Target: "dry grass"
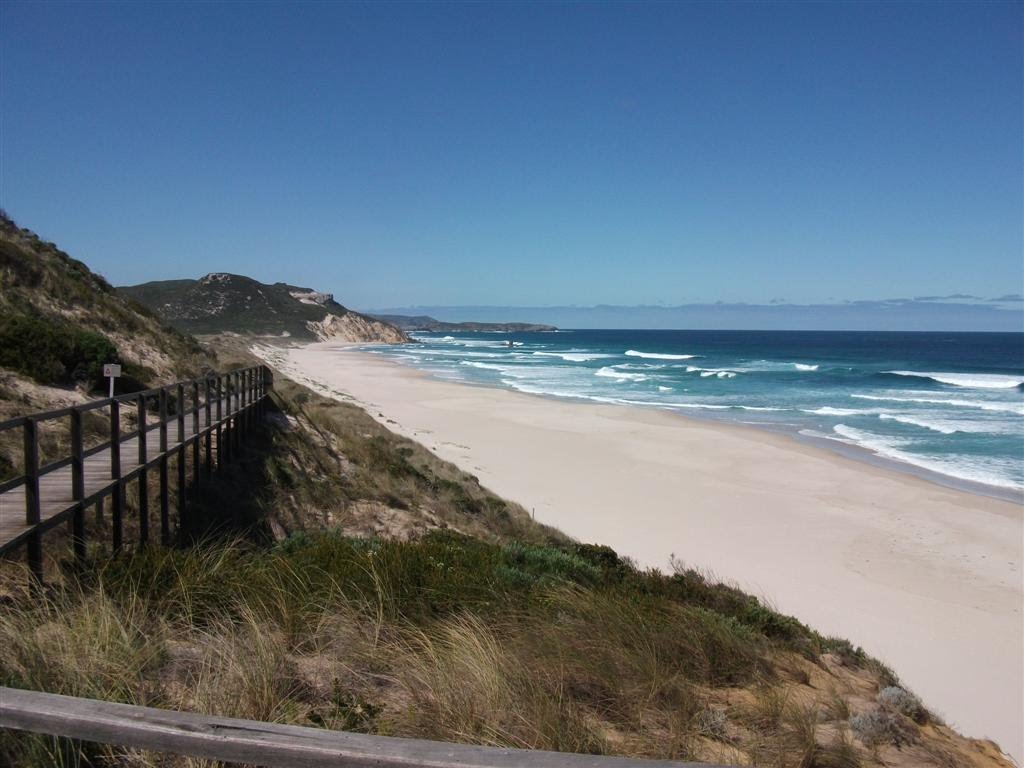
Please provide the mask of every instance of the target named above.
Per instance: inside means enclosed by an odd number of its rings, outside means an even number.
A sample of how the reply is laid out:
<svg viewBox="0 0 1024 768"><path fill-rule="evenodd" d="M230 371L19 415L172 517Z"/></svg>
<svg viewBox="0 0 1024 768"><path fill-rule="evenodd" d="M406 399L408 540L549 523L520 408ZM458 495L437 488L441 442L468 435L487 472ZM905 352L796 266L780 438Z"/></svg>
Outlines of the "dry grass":
<svg viewBox="0 0 1024 768"><path fill-rule="evenodd" d="M180 551L149 549L116 559L101 559L38 599L11 578L6 581L7 609L0 617L0 680L5 685L252 719L484 744L665 758L741 762L784 768L855 768L874 759L835 718L839 699L855 714L878 706L859 695L867 670L820 662L807 685L790 681L793 665L806 664L807 644L821 646L815 634L781 642L760 631L761 613L741 619L720 611L730 604L726 587L636 570L605 549L572 545L553 547L491 543L441 532L411 542L362 540L328 532L298 536L270 548L219 542ZM72 765L82 758L110 765L187 765L189 761L8 733L0 737L0 762L16 765ZM929 725L937 737L920 736L914 754L919 765L948 765L972 745L941 726ZM882 751L886 763L900 765L899 754Z"/></svg>

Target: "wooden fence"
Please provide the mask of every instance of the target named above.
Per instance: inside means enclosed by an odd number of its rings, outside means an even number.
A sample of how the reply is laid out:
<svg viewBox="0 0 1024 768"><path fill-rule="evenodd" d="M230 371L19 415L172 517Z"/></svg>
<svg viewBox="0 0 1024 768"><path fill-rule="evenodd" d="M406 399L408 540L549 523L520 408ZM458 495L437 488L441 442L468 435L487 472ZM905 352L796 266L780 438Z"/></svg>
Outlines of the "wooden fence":
<svg viewBox="0 0 1024 768"><path fill-rule="evenodd" d="M49 412L32 414L0 423L0 433L22 429L23 457L19 475L0 483L0 555L24 545L29 566L36 578L42 578L42 535L61 522L70 521L72 548L77 560L85 557L86 532L85 510L110 498L112 547L116 551L123 547L126 488L128 481L137 480L138 536L141 544L150 538L149 472L157 471L160 537L165 544L171 540L169 459L176 457L177 490L176 501L179 527L187 527L188 452L191 447L191 484L195 488L240 450L250 428L263 417L273 377L265 365L184 381L151 390L102 399ZM66 453L41 464L40 453L41 424L67 421L59 443L66 444ZM105 440L87 447L83 421L95 412L107 426Z"/></svg>
<svg viewBox="0 0 1024 768"><path fill-rule="evenodd" d="M709 765L701 764L479 746L361 734L172 711L0 687L0 727L88 741L224 761L280 768L310 768L317 766L356 768L677 768Z"/></svg>

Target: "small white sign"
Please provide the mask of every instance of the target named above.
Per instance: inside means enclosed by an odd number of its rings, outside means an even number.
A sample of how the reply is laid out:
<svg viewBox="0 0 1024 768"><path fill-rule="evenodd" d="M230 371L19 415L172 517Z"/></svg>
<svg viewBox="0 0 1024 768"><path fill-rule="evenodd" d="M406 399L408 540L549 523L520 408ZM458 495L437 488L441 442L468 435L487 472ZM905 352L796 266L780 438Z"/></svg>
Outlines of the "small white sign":
<svg viewBox="0 0 1024 768"><path fill-rule="evenodd" d="M104 364L103 369L103 377L121 377L121 364Z"/></svg>

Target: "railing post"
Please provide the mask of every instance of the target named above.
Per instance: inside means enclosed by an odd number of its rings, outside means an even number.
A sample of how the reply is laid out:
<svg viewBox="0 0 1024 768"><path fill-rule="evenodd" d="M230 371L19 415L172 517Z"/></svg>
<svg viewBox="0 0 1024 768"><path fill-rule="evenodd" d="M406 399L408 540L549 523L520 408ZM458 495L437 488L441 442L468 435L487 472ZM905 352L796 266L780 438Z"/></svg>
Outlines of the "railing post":
<svg viewBox="0 0 1024 768"><path fill-rule="evenodd" d="M75 561L80 564L85 560L85 510L82 502L85 496L84 475L84 454L82 420L82 414L78 409L73 409L70 414L71 428L71 457L72 499L77 502L72 512L72 544Z"/></svg>
<svg viewBox="0 0 1024 768"><path fill-rule="evenodd" d="M24 453L26 524L35 527L27 539L27 561L31 573L39 583L43 578L41 535L38 529L40 521L40 501L39 484L38 427L34 418L29 417L24 424Z"/></svg>
<svg viewBox="0 0 1024 768"><path fill-rule="evenodd" d="M261 407L262 403L261 384L262 375L259 367L253 369L254 389L254 420L258 423L261 417Z"/></svg>
<svg viewBox="0 0 1024 768"><path fill-rule="evenodd" d="M121 470L121 457L120 450L121 446L120 423L120 402L112 399L110 409L110 437L111 479L116 480L120 478Z"/></svg>
<svg viewBox="0 0 1024 768"><path fill-rule="evenodd" d="M177 403L178 444L176 452L177 464L177 503L179 535L183 535L186 529L187 511L187 502L185 496L186 481L185 470L186 455L184 445L184 388L182 384L177 384ZM169 542L170 535L169 523L168 524L167 534Z"/></svg>
<svg viewBox="0 0 1024 768"><path fill-rule="evenodd" d="M272 382L269 366L262 365L261 368L261 374L263 385L262 393L263 397L263 415L265 416L269 408L270 402L269 400Z"/></svg>
<svg viewBox="0 0 1024 768"><path fill-rule="evenodd" d="M168 545L170 537L169 508L168 448L167 424L168 414L167 391L163 387L160 391L160 441L159 488L160 508L161 540L164 545Z"/></svg>
<svg viewBox="0 0 1024 768"><path fill-rule="evenodd" d="M111 400L111 420L110 424L111 446L111 479L116 481L112 492L111 503L112 516L116 516L120 519L123 512L123 485L121 481L121 457L120 404L119 400Z"/></svg>
<svg viewBox="0 0 1024 768"><path fill-rule="evenodd" d="M218 469L223 469L225 458L224 433L222 421L223 419L223 413L224 379L223 375L218 374L216 378L217 399L216 408L216 414L217 426L216 430L217 442L217 463Z"/></svg>
<svg viewBox="0 0 1024 768"><path fill-rule="evenodd" d="M211 388L210 379L207 374L204 381L205 429L206 434L205 447L205 475L208 480L212 472L212 427Z"/></svg>
<svg viewBox="0 0 1024 768"><path fill-rule="evenodd" d="M111 399L111 478L114 482L114 489L111 493L111 510L117 506L121 483L121 400ZM101 525L103 521L103 500L99 498L96 502L96 524Z"/></svg>
<svg viewBox="0 0 1024 768"><path fill-rule="evenodd" d="M243 379L244 405L244 425L246 434L251 423L251 382L250 369L245 369L242 374Z"/></svg>
<svg viewBox="0 0 1024 768"><path fill-rule="evenodd" d="M265 365L261 365L261 374L263 382L263 402L262 415L264 416L269 409L270 403L270 394L273 388L273 376L270 368Z"/></svg>
<svg viewBox="0 0 1024 768"><path fill-rule="evenodd" d="M183 443L179 443L177 450L177 476L178 492L177 499L179 536L184 536L188 529L187 524L187 504L185 496L186 482L186 470L185 466L186 458L185 448Z"/></svg>
<svg viewBox="0 0 1024 768"><path fill-rule="evenodd" d="M191 439L192 447L192 462L193 468L192 477L194 494L198 495L200 478L200 452L201 448L200 417L199 384L197 379L192 381L192 420L193 430Z"/></svg>
<svg viewBox="0 0 1024 768"><path fill-rule="evenodd" d="M238 371L229 374L229 389L230 393L229 404L229 433L230 453L229 457L233 459L237 453L238 441L237 405L238 401Z"/></svg>
<svg viewBox="0 0 1024 768"><path fill-rule="evenodd" d="M184 389L183 384L177 384L177 442L180 444L184 442L185 436L184 409Z"/></svg>
<svg viewBox="0 0 1024 768"><path fill-rule="evenodd" d="M139 544L146 544L150 539L150 484L145 466L148 461L148 440L150 436L145 426L145 395L141 393L138 397L138 538Z"/></svg>

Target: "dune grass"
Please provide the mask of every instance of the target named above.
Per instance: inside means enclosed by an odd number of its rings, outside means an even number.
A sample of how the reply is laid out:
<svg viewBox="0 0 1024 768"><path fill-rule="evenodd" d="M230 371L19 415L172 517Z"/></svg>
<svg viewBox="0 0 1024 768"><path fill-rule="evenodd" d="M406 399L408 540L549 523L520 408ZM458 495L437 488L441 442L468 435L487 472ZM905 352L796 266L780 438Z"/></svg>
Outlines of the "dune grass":
<svg viewBox="0 0 1024 768"><path fill-rule="evenodd" d="M412 541L352 538L336 530L298 534L270 547L214 542L180 550L149 548L118 559L98 559L76 576L69 574L41 600L7 577L8 607L0 617L0 679L3 685L269 721L494 745L682 759L745 761L774 766L857 766L867 752L851 743L844 723L850 712L826 697L792 695L786 665L813 664L826 677L829 642L804 626L690 570L670 575L638 570L606 547L489 542L442 530ZM75 760L128 765L187 764L182 760L9 733L0 737L1 760L20 765L62 765Z"/></svg>

